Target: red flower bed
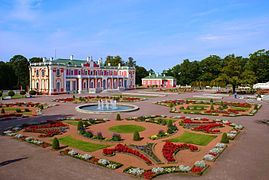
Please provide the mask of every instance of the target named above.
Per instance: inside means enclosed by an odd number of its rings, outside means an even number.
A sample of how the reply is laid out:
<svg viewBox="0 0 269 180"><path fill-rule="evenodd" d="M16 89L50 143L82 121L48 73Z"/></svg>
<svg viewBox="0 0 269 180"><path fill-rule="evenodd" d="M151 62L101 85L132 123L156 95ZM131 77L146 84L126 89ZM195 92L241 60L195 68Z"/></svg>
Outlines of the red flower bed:
<svg viewBox="0 0 269 180"><path fill-rule="evenodd" d="M222 124L214 123L215 124L201 125L199 126L192 129L192 130L197 131L201 131L209 133L217 133L221 131L217 129L212 129L217 127L221 127L223 126Z"/></svg>
<svg viewBox="0 0 269 180"><path fill-rule="evenodd" d="M114 147L116 148L109 148L111 149L107 148L103 149L103 154L106 155L115 155L116 152L120 152L132 154L142 159L148 164L152 164L152 163L147 157L142 154L137 150L132 149L125 145L119 144L118 144Z"/></svg>
<svg viewBox="0 0 269 180"><path fill-rule="evenodd" d="M149 171L144 172L143 174L143 178L146 179L152 179L155 175L153 172L149 170Z"/></svg>
<svg viewBox="0 0 269 180"><path fill-rule="evenodd" d="M192 151L197 151L198 149L198 147L190 144L175 144L171 142L166 142L163 147L162 151L163 155L168 162L174 162L176 161L174 157L173 157L175 153L179 151L179 150L186 149L190 149Z"/></svg>
<svg viewBox="0 0 269 180"><path fill-rule="evenodd" d="M66 127L69 125L66 125L61 122L52 122L52 123L41 125L32 125L28 127L25 128L26 133L27 132L42 133L42 134L38 136L40 137L51 137L55 135L62 134L60 133L64 132L64 129L62 129Z"/></svg>
<svg viewBox="0 0 269 180"><path fill-rule="evenodd" d="M25 130L38 129L48 128L57 127L64 127L69 126L61 122L57 122L53 123L55 122L47 124L41 125L33 125L29 126L26 128L25 129Z"/></svg>
<svg viewBox="0 0 269 180"><path fill-rule="evenodd" d="M197 166L193 166L191 170L193 173L198 173L202 172L203 168Z"/></svg>

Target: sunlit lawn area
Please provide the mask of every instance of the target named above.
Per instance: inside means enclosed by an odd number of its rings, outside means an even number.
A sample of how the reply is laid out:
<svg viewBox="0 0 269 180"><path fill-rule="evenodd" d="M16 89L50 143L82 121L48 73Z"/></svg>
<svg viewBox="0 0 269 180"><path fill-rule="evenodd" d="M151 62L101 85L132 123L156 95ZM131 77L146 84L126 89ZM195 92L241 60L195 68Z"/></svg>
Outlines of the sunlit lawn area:
<svg viewBox="0 0 269 180"><path fill-rule="evenodd" d="M110 131L118 133L132 133L136 131L140 132L145 130L145 128L141 126L133 125L120 125L116 126L113 126L109 128Z"/></svg>
<svg viewBox="0 0 269 180"><path fill-rule="evenodd" d="M184 132L182 135L169 140L169 141L174 142L178 142L194 144L204 146L208 144L210 142L217 137L217 136L201 134L196 133Z"/></svg>
<svg viewBox="0 0 269 180"><path fill-rule="evenodd" d="M66 120L62 122L72 125L77 126L79 121Z"/></svg>
<svg viewBox="0 0 269 180"><path fill-rule="evenodd" d="M98 144L93 143L80 140L74 138L70 136L64 136L66 137L59 138L60 143L64 144L65 145L69 145L67 146L71 147L82 150L82 151L91 152L108 147L109 147L108 145Z"/></svg>

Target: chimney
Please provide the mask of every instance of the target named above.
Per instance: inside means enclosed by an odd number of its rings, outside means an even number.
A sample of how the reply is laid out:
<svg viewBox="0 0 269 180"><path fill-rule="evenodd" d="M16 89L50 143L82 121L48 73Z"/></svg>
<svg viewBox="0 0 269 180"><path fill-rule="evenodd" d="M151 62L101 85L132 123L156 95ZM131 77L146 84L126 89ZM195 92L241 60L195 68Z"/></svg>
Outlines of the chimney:
<svg viewBox="0 0 269 180"><path fill-rule="evenodd" d="M70 58L70 60L73 60L74 56L75 55L71 55Z"/></svg>

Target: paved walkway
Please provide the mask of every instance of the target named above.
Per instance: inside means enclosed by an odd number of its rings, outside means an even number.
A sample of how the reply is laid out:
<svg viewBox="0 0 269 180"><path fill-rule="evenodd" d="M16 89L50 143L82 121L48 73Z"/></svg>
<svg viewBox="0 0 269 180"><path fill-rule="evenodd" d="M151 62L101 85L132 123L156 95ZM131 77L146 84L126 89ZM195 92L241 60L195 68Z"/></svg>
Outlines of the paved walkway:
<svg viewBox="0 0 269 180"><path fill-rule="evenodd" d="M106 179L131 179L131 177L92 165L86 163L72 158L59 156L58 153L49 151L26 143L19 143L7 137L0 137L0 179L20 179L18 180L39 179L93 179L99 180ZM245 131L237 137L236 142L221 155L212 168L206 174L201 177L180 176L177 174L162 175L155 179L173 179L177 178L184 179L211 179L244 180L249 179L262 180L268 179L269 175L268 169L269 165L269 126L257 123L257 120L269 119L269 103L262 103L264 107L254 116L247 116L232 118L226 117L222 119L227 119L245 126ZM69 103L59 103L60 105L43 111L43 116L27 119L4 121L0 122L0 131L8 127L29 122L39 121L43 121L47 119L53 119L69 115L80 117L105 117L113 120L115 115L93 115L78 113L74 109L77 105ZM140 107L139 111L122 114L123 117L157 114L176 115L169 113L167 107L151 104L153 102L165 99L170 99L191 97L200 93L188 93L180 95L170 94L165 97L152 98L146 101L133 103ZM54 103L50 100L58 96L45 96L36 98L16 100L17 101L28 101ZM234 101L233 97L225 97L224 100ZM72 95L64 95L69 98ZM19 159L27 156L27 159ZM236 101L245 101L237 99ZM192 116L197 118L197 115Z"/></svg>

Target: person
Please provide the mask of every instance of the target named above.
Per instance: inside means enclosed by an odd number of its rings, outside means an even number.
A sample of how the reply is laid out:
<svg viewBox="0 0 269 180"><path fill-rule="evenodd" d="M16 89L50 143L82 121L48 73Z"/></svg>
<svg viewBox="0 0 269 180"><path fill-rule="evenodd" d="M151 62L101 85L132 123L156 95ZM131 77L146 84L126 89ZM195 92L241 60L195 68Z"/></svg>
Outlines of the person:
<svg viewBox="0 0 269 180"><path fill-rule="evenodd" d="M235 91L234 96L234 98L237 98L237 93Z"/></svg>

